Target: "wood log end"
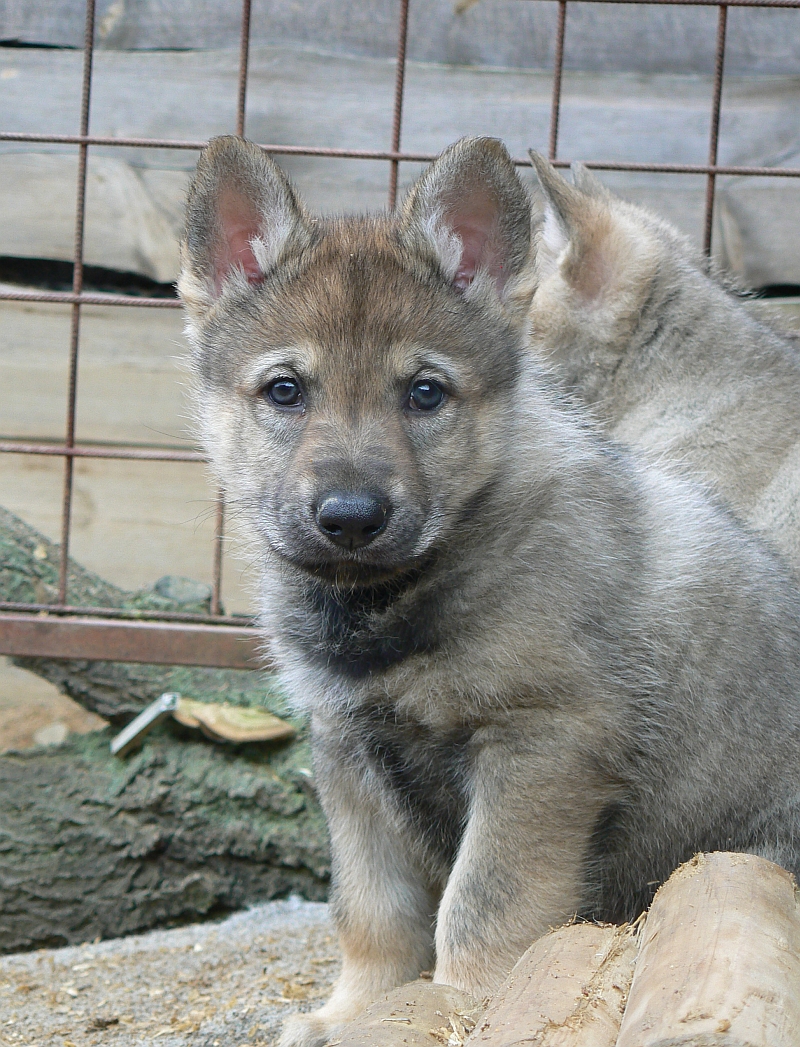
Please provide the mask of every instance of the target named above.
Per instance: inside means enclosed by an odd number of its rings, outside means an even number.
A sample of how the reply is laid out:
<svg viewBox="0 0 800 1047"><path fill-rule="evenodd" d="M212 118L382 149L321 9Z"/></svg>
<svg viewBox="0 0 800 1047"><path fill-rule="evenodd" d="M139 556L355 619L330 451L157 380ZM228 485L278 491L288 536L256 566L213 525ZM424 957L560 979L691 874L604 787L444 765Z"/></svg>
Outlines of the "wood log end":
<svg viewBox="0 0 800 1047"><path fill-rule="evenodd" d="M636 969L617 1047L796 1047L800 1025L800 918L795 880L789 872L765 858L748 854L716 852L698 855L677 869L657 892L645 924Z"/></svg>
<svg viewBox="0 0 800 1047"><path fill-rule="evenodd" d="M391 990L370 1006L352 1022L337 1043L337 1047L445 1047L462 1047L483 1011L483 1003L453 987L419 979Z"/></svg>
<svg viewBox="0 0 800 1047"><path fill-rule="evenodd" d="M471 1047L481 1043L493 1047L513 1047L517 1044L547 1042L581 1045L588 1047L614 1047L632 978L637 946L638 924L620 926L578 923L557 928L535 942L517 963L506 981L491 1000L470 1042Z"/></svg>

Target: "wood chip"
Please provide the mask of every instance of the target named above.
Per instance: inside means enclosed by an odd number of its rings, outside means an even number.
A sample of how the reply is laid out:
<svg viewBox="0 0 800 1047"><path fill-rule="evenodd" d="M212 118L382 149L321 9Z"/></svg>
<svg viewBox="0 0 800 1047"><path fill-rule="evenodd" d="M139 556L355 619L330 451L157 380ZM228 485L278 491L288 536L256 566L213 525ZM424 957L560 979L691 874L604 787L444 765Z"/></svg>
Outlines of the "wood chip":
<svg viewBox="0 0 800 1047"><path fill-rule="evenodd" d="M236 743L285 740L293 738L297 732L292 725L263 709L231 705L226 703L204 703L181 697L172 713L173 717L184 726L199 729L214 741L227 741Z"/></svg>

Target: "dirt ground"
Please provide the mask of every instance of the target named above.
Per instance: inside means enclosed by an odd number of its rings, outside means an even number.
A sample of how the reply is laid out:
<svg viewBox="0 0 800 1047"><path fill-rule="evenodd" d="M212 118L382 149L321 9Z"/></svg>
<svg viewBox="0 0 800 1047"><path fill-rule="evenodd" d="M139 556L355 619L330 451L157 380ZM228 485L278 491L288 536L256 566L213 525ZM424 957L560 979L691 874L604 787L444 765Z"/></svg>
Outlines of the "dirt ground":
<svg viewBox="0 0 800 1047"><path fill-rule="evenodd" d="M55 686L32 673L14 666L9 659L0 656L0 753L9 749L25 749L37 745L61 744L71 732L81 733L104 728L106 721L59 692Z"/></svg>
<svg viewBox="0 0 800 1047"><path fill-rule="evenodd" d="M225 920L69 948L44 950L0 958L0 1045L12 1047L141 1047L157 1043L161 1047L273 1047L284 1018L290 1013L320 1006L340 968L338 949L326 905L290 898L238 913Z"/></svg>

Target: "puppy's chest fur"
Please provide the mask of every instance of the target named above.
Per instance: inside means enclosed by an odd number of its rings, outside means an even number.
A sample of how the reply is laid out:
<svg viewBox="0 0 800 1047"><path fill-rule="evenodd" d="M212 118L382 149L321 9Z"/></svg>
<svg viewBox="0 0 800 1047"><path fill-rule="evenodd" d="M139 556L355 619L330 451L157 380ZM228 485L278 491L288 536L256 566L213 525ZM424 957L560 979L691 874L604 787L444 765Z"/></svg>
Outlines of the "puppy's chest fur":
<svg viewBox="0 0 800 1047"><path fill-rule="evenodd" d="M387 670L414 655L431 652L439 647L442 637L438 608L434 602L419 599L415 590L419 572L415 570L401 580L362 590L338 591L328 586L310 585L298 594L293 608L278 625L286 639L310 664L330 670L343 677L355 681Z"/></svg>

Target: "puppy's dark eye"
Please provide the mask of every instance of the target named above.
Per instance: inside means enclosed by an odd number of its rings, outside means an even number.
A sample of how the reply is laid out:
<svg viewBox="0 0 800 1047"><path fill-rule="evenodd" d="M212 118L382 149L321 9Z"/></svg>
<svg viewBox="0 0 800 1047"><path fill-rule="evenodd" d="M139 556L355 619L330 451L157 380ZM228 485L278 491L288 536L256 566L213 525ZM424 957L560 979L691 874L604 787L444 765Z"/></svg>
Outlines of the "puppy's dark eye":
<svg viewBox="0 0 800 1047"><path fill-rule="evenodd" d="M264 390L264 395L275 405L283 407L292 407L300 405L303 401L302 391L299 384L295 379L287 377L280 377L269 383Z"/></svg>
<svg viewBox="0 0 800 1047"><path fill-rule="evenodd" d="M409 395L409 408L418 411L432 411L439 407L443 401L445 396L444 390L437 382L427 379L423 379L414 382Z"/></svg>

